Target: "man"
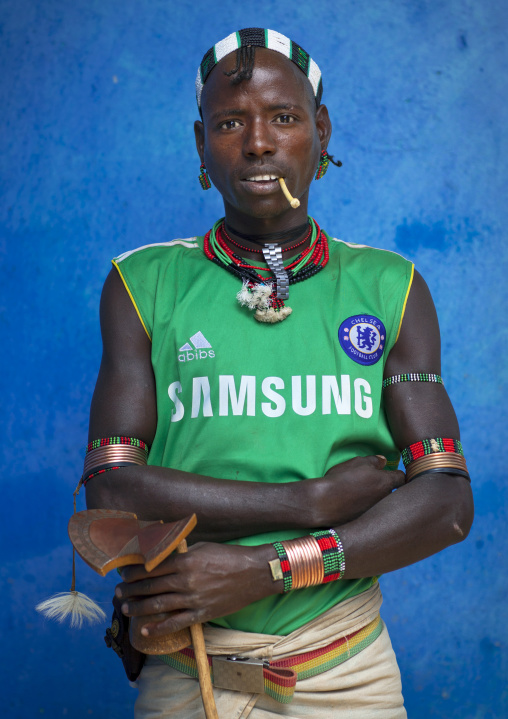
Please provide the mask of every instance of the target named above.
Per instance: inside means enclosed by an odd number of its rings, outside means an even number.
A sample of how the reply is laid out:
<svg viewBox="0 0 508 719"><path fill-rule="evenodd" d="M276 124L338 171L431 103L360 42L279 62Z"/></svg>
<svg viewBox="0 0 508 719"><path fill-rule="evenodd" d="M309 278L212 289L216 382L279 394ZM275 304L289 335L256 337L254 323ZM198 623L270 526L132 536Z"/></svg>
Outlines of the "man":
<svg viewBox="0 0 508 719"><path fill-rule="evenodd" d="M250 28L230 36L206 53L196 82L202 120L195 123L196 144L202 165L202 187L211 180L224 199L225 217L204 237L146 246L120 256L106 281L100 306L104 352L91 410L89 441L113 437L131 438L138 454L129 465L106 473L88 472L87 506L135 511L140 518L172 521L196 512L199 521L188 554L172 556L149 575L140 567L126 568L116 592L128 617L168 613L162 622L147 621L142 632L148 637L161 636L198 622L211 622L205 633L210 654L240 653L272 660L300 657L285 664L299 675L293 700L275 676L262 693L215 689L219 715L227 717L316 716L405 717L399 676L387 632L379 617L380 594L376 576L420 560L466 537L472 521L472 497L460 446L457 420L441 380L439 330L433 303L423 279L399 255L332 240L307 215L309 186L326 168L331 126L326 107L320 103L322 88L319 68L299 46L275 32ZM198 684L181 671L185 661L178 655L148 660L140 676L137 717L202 717ZM280 178L300 204L294 209L281 191ZM410 482L395 468L402 449ZM150 446L149 465L140 467L139 448Z"/></svg>

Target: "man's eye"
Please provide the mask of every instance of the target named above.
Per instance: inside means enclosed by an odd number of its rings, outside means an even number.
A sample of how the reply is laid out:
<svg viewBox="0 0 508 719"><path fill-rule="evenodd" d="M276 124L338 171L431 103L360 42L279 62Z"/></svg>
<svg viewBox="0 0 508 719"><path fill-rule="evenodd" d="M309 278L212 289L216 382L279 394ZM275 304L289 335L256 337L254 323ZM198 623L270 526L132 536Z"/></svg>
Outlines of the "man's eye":
<svg viewBox="0 0 508 719"><path fill-rule="evenodd" d="M282 115L281 115L276 118L276 122L279 123L286 124L291 123L295 121L295 119L292 115L286 114Z"/></svg>
<svg viewBox="0 0 508 719"><path fill-rule="evenodd" d="M220 129L227 129L225 130L233 129L240 126L240 122L236 120L228 120L220 125Z"/></svg>

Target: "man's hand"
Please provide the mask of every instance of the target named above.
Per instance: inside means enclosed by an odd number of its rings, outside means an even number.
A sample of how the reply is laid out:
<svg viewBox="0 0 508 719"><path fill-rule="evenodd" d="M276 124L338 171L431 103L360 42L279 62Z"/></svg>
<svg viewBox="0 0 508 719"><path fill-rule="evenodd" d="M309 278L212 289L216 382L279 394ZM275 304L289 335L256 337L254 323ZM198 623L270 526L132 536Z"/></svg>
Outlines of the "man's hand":
<svg viewBox="0 0 508 719"><path fill-rule="evenodd" d="M146 623L141 632L146 636L163 636L196 623L202 623L235 612L248 605L271 594L282 592L283 581L273 582L267 561L276 558L276 552L271 545L252 547L233 546L204 542L193 545L185 554L173 554L149 574L142 566L130 566L122 570L123 582L116 587L116 596L122 600L122 611L126 616L139 617L161 613L177 612L163 621L156 623Z"/></svg>
<svg viewBox="0 0 508 719"><path fill-rule="evenodd" d="M312 527L335 527L357 518L387 496L394 490L405 483L405 474L398 470L394 471L384 470L387 458L380 456L357 457L332 467L323 478L304 482L309 492L308 505L315 509L315 518Z"/></svg>

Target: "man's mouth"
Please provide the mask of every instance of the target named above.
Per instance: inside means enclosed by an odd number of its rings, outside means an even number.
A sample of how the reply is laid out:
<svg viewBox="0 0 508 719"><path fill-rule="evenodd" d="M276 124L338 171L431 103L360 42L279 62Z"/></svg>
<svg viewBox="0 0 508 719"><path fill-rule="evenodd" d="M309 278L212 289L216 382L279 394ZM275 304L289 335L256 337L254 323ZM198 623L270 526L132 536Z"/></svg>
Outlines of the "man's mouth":
<svg viewBox="0 0 508 719"><path fill-rule="evenodd" d="M272 195L276 195L281 192L279 179L284 177L284 173L278 168L273 167L269 168L267 167L261 168L253 168L245 171L245 175L241 179L241 183L246 193L253 196L263 196L267 197Z"/></svg>
<svg viewBox="0 0 508 719"><path fill-rule="evenodd" d="M245 178L245 181L250 182L263 182L274 181L278 180L279 176L277 175L269 174L265 174L267 175L257 175L249 178Z"/></svg>

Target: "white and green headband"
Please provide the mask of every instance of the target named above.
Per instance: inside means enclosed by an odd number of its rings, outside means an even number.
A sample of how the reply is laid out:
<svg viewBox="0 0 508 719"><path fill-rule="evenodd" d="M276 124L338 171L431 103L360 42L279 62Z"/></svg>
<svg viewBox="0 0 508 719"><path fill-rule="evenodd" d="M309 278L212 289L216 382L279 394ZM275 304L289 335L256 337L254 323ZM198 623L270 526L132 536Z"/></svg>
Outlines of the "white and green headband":
<svg viewBox="0 0 508 719"><path fill-rule="evenodd" d="M201 96L204 84L215 65L227 55L242 47L253 46L263 47L280 53L295 63L307 77L312 87L317 105L320 106L323 88L320 69L304 49L287 37L273 30L258 28L248 28L230 34L211 48L205 54L199 67L196 79L196 95L198 107L201 108Z"/></svg>

